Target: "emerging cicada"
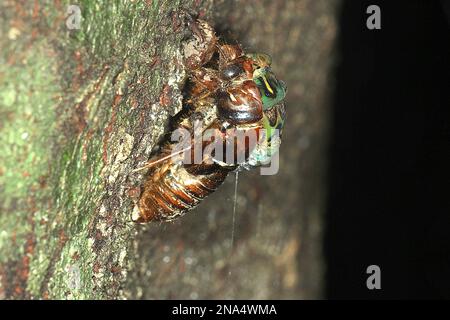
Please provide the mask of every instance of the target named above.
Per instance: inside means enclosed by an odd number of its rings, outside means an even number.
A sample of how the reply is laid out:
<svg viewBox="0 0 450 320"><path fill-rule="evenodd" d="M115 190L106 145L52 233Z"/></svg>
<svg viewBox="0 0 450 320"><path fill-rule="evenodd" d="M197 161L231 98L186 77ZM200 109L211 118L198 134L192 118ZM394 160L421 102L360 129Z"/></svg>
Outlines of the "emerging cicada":
<svg viewBox="0 0 450 320"><path fill-rule="evenodd" d="M213 30L205 21L197 20L197 31L193 41L201 42L202 52L198 55L186 57L185 63L189 70L189 75L183 109L175 119L174 132L181 132L177 141L168 142L157 157L151 164L138 205L133 212L133 221L141 223L155 221L169 221L181 216L198 205L207 196L216 190L230 172L242 168L250 169L267 163L280 145L280 135L285 119L284 99L286 94L286 85L275 77L270 67L272 58L265 54L245 54L239 45L219 44Z"/></svg>

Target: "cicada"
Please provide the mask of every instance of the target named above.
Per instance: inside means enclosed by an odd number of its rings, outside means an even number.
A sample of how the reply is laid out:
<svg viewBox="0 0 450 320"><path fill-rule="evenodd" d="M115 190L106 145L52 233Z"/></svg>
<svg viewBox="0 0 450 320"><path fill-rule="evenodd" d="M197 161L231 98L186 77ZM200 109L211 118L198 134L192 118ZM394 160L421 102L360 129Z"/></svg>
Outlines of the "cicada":
<svg viewBox="0 0 450 320"><path fill-rule="evenodd" d="M278 149L281 142L280 134L285 122L285 109L284 100L287 89L285 83L277 78L271 68L271 58L267 54L257 53L245 54L240 45L220 44L210 25L203 21L197 20L198 31L193 41L202 42L195 47L202 47L202 52L194 56L187 56L184 61L189 71L182 111L175 118L172 132L184 132L182 148L179 141L171 141L166 143L156 158L150 161L151 165L143 186L143 191L132 216L133 221L140 223L155 221L170 221L181 216L198 205L201 201L219 187L230 172L244 168L249 169L266 164ZM240 135L244 137L238 144Z"/></svg>

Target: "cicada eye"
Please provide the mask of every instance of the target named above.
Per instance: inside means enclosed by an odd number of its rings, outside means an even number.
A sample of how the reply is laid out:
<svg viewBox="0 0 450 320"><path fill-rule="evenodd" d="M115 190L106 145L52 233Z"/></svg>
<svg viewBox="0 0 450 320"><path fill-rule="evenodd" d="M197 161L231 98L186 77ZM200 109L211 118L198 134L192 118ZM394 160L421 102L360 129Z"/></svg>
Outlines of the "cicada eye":
<svg viewBox="0 0 450 320"><path fill-rule="evenodd" d="M222 71L222 76L225 80L229 80L236 77L237 76L244 72L242 65L238 63L239 64L231 64L226 66Z"/></svg>

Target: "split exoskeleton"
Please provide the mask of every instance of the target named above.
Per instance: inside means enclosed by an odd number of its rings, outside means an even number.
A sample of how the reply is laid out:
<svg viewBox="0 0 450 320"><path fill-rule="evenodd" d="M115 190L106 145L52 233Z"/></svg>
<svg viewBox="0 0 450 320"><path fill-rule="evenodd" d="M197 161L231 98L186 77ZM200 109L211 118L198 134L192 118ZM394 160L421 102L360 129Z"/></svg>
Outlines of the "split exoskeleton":
<svg viewBox="0 0 450 320"><path fill-rule="evenodd" d="M250 169L268 163L271 157L278 149L281 141L280 134L284 124L285 116L284 98L287 90L286 85L275 77L270 67L272 58L265 54L245 54L239 45L219 44L213 30L205 21L197 20L197 30L202 34L194 34L194 38L185 47L185 64L188 69L188 74L183 109L176 119L174 130L190 133L183 139L185 147L180 149L180 141L169 141L162 149L155 164L150 167L139 202L132 215L134 222L169 221L181 216L196 206L207 196L216 190L230 172L242 168ZM230 135L244 136L244 143L237 143L238 139ZM186 53L186 48L198 50L194 53ZM231 149L232 159L224 157Z"/></svg>

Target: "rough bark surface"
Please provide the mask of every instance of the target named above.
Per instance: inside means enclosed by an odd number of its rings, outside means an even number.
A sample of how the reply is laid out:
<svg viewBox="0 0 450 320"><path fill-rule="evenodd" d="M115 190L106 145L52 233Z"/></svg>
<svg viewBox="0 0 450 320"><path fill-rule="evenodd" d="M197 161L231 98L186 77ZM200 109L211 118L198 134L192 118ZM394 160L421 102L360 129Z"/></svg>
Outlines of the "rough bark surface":
<svg viewBox="0 0 450 320"><path fill-rule="evenodd" d="M336 30L335 19L339 1L316 0L252 1L80 1L82 15L81 30L68 30L65 23L68 2L52 1L1 1L0 9L0 298L13 299L202 298L320 298L323 275L321 252L321 217L324 206L324 176L331 56ZM187 7L214 25L224 40L242 42L247 51L263 51L272 55L276 74L288 84L288 120L281 149L280 172L274 176L260 176L258 170L239 174L236 218L232 216L234 179L230 176L223 187L185 217L173 223L138 226L129 221L144 173L131 171L145 163L165 132L171 116L180 110L182 82L185 72L182 62L181 43L189 32L178 15L172 12Z"/></svg>

